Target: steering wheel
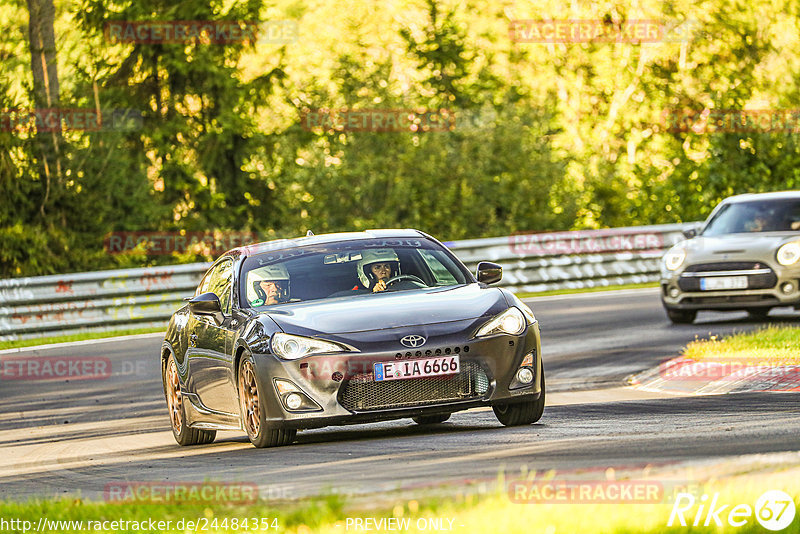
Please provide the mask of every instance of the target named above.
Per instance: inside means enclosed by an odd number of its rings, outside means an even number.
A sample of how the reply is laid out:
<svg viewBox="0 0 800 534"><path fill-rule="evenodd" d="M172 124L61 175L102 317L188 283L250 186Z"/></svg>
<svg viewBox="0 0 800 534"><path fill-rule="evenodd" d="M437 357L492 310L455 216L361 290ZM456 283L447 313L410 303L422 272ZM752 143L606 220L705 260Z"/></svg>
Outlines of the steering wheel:
<svg viewBox="0 0 800 534"><path fill-rule="evenodd" d="M413 282L418 283L422 285L422 287L428 287L426 283L420 278L414 275L406 274L402 274L393 277L389 279L385 282L387 287L392 284L399 281L404 280L409 280Z"/></svg>

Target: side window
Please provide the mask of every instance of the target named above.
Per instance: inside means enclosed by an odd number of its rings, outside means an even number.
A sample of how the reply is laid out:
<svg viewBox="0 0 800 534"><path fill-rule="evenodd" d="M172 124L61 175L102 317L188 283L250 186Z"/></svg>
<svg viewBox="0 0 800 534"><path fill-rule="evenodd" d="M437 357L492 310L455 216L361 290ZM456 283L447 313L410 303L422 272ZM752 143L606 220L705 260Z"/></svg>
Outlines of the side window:
<svg viewBox="0 0 800 534"><path fill-rule="evenodd" d="M230 314L231 310L231 295L232 273L232 261L222 261L216 268L211 278L209 291L213 292L219 297L222 310L225 314Z"/></svg>
<svg viewBox="0 0 800 534"><path fill-rule="evenodd" d="M199 295L210 291L209 287L212 274L212 272L216 270L216 266L208 270L202 279L195 292L195 296L199 296Z"/></svg>
<svg viewBox="0 0 800 534"><path fill-rule="evenodd" d="M222 310L225 314L230 314L231 308L232 261L226 260L212 267L206 274L199 285L196 291L195 296L208 292L212 292L219 297Z"/></svg>
<svg viewBox="0 0 800 534"><path fill-rule="evenodd" d="M800 230L800 204L793 204L786 210L784 226L781 230L787 230L796 231Z"/></svg>
<svg viewBox="0 0 800 534"><path fill-rule="evenodd" d="M442 263L437 257L437 252L428 250L421 250L418 251L432 272L435 278L436 284L445 286L459 284L453 275Z"/></svg>

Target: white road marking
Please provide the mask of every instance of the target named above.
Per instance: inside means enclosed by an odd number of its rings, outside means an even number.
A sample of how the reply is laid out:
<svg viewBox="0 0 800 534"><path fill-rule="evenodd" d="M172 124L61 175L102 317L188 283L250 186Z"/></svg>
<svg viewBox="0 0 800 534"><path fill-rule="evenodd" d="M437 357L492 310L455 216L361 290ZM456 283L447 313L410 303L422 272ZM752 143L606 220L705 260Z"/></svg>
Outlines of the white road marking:
<svg viewBox="0 0 800 534"><path fill-rule="evenodd" d="M104 338L92 339L70 342L66 342L15 348L0 350L0 355L5 354L10 354L28 351L36 351L70 347L91 345L105 343L142 339L146 339L159 337L163 338L166 332L155 332L153 333L137 334Z"/></svg>

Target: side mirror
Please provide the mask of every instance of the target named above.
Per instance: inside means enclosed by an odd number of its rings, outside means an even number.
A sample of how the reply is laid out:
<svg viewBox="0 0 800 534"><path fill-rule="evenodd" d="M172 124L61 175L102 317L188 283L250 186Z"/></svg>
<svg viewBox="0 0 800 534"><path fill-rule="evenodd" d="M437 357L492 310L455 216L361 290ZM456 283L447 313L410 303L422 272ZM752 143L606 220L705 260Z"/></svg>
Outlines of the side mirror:
<svg viewBox="0 0 800 534"><path fill-rule="evenodd" d="M701 224L695 224L690 227L683 230L682 231L683 236L687 239L691 239L697 236L701 227Z"/></svg>
<svg viewBox="0 0 800 534"><path fill-rule="evenodd" d="M480 262L477 267L476 277L479 282L487 284L492 284L498 282L502 279L502 268L500 265L490 262Z"/></svg>
<svg viewBox="0 0 800 534"><path fill-rule="evenodd" d="M212 292L206 292L189 300L189 306L192 313L196 315L207 316L212 316L219 325L224 319L224 318L221 308L221 304L217 295Z"/></svg>

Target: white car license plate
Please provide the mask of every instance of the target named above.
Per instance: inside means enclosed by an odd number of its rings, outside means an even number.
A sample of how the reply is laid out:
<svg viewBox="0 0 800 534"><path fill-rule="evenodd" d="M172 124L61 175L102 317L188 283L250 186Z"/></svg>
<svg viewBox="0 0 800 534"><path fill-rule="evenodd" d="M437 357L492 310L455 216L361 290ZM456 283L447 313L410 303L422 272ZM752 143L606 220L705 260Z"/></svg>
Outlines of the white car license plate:
<svg viewBox="0 0 800 534"><path fill-rule="evenodd" d="M734 276L730 277L722 277L700 278L700 289L705 291L710 290L725 290L746 289L748 286L748 280L747 276Z"/></svg>
<svg viewBox="0 0 800 534"><path fill-rule="evenodd" d="M393 380L426 377L456 374L460 371L459 355L449 355L451 356L413 360L408 360L374 363L374 373L375 381Z"/></svg>

